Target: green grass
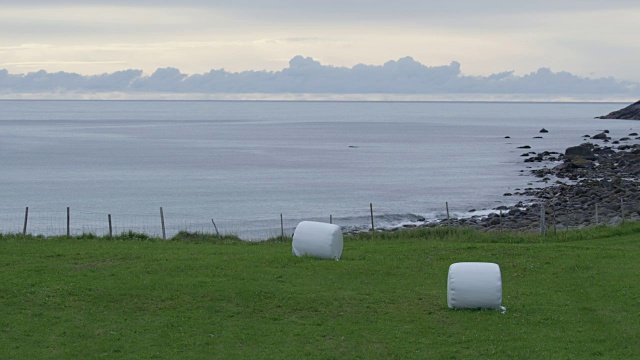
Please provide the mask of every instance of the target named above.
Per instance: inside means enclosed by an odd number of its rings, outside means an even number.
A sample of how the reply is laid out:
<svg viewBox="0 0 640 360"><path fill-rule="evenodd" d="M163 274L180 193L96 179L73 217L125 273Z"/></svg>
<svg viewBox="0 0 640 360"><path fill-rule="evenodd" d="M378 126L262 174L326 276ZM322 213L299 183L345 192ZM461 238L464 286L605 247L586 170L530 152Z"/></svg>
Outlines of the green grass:
<svg viewBox="0 0 640 360"><path fill-rule="evenodd" d="M590 359L640 358L640 224L630 223L620 227L576 230L545 237L519 233L490 234L464 229L425 229L345 238L344 252L340 262L292 257L290 243L276 238L264 243L244 243L233 237L218 238L211 235L181 233L168 242L128 232L112 239L86 235L72 239L0 235L0 359L160 358L165 359L289 358L352 359ZM503 278L503 304L509 311L449 310L446 300L446 281L449 264L462 261L486 261L500 264Z"/></svg>

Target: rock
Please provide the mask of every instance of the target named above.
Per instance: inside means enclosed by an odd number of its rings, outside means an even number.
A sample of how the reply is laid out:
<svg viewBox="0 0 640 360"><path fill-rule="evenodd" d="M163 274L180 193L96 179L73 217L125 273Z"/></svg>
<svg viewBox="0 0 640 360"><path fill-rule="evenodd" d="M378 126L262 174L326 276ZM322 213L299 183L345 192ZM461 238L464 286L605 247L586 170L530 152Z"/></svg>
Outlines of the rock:
<svg viewBox="0 0 640 360"><path fill-rule="evenodd" d="M597 134L592 137L592 139L603 140L605 140L609 137L605 134L607 133L602 132L602 133Z"/></svg>
<svg viewBox="0 0 640 360"><path fill-rule="evenodd" d="M589 143L585 143L578 146L569 147L565 151L565 156L568 160L572 160L576 158L580 158L588 160L596 160L593 150L593 145Z"/></svg>
<svg viewBox="0 0 640 360"><path fill-rule="evenodd" d="M549 131L547 129L543 128L538 132L543 133L548 133Z"/></svg>
<svg viewBox="0 0 640 360"><path fill-rule="evenodd" d="M640 100L620 110L612 112L606 115L598 117L596 118L605 119L621 119L636 120L640 120Z"/></svg>
<svg viewBox="0 0 640 360"><path fill-rule="evenodd" d="M510 139L512 137L508 136L503 137L506 139Z"/></svg>
<svg viewBox="0 0 640 360"><path fill-rule="evenodd" d="M629 137L634 136L638 136L638 133L634 132L632 133L631 133L627 136L631 136Z"/></svg>
<svg viewBox="0 0 640 360"><path fill-rule="evenodd" d="M520 149L529 149L532 147L528 145L524 145L524 146L517 147Z"/></svg>
<svg viewBox="0 0 640 360"><path fill-rule="evenodd" d="M544 137L540 136L537 136L533 137L533 139L541 139Z"/></svg>

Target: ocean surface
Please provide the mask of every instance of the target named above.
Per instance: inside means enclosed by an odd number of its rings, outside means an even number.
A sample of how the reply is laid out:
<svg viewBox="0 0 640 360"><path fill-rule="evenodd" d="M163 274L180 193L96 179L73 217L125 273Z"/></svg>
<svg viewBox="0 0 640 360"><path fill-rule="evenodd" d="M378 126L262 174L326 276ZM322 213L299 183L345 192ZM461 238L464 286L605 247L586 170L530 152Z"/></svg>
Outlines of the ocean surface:
<svg viewBox="0 0 640 360"><path fill-rule="evenodd" d="M640 122L593 119L626 105L618 103L502 103L480 102L310 102L186 101L0 101L0 233L23 232L25 208L29 207L28 232L35 234L66 234L67 206L71 233L91 232L100 235L108 233L108 213L112 218L113 233L132 230L161 236L160 206L163 210L167 237L181 230L214 232L212 218L221 233L233 233L250 240L280 235L280 213L289 236L300 220L329 221L329 217L345 230L370 228L370 203L373 207L375 227L391 227L414 223L421 217L428 219L443 218L447 202L453 216L471 216L521 199L502 195L523 188L544 185L527 173L530 169L521 155L526 152L557 151L585 142L582 136L608 129L615 138L640 130ZM532 149L517 148L528 144ZM549 133L538 133L544 127Z"/></svg>

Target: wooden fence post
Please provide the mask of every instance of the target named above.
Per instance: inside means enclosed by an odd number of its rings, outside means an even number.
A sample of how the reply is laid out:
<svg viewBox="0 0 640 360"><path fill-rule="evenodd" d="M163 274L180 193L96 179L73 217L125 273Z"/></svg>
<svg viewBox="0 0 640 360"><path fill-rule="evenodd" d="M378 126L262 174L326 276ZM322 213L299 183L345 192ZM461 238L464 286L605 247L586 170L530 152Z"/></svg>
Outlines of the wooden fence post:
<svg viewBox="0 0 640 360"><path fill-rule="evenodd" d="M70 237L70 207L67 207L67 237Z"/></svg>
<svg viewBox="0 0 640 360"><path fill-rule="evenodd" d="M25 211L25 215L23 231L23 235L25 235L25 237L27 232L28 214L28 207L26 207Z"/></svg>
<svg viewBox="0 0 640 360"><path fill-rule="evenodd" d="M621 211L622 223L626 222L625 221L625 217L624 204L624 199L622 198L620 199L621 203Z"/></svg>
<svg viewBox="0 0 640 360"><path fill-rule="evenodd" d="M281 224L281 241L284 241L284 231L283 220L283 216L281 212L280 216Z"/></svg>
<svg viewBox="0 0 640 360"><path fill-rule="evenodd" d="M540 215L540 231L541 235L546 235L545 216L545 207L544 203L540 203L540 210L541 208Z"/></svg>
<svg viewBox="0 0 640 360"><path fill-rule="evenodd" d="M447 225L450 229L451 228L451 224L450 215L449 211L448 202L445 203L446 207L447 221Z"/></svg>
<svg viewBox="0 0 640 360"><path fill-rule="evenodd" d="M330 213L329 221L330 219L330 224L332 224L332 216Z"/></svg>
<svg viewBox="0 0 640 360"><path fill-rule="evenodd" d="M503 228L502 220L503 216L502 210L501 209L499 214L500 218L500 232L502 232Z"/></svg>
<svg viewBox="0 0 640 360"><path fill-rule="evenodd" d="M164 220L163 209L161 206L160 208L161 224L162 226L163 240L167 240L166 239L165 223Z"/></svg>
<svg viewBox="0 0 640 360"><path fill-rule="evenodd" d="M112 238L112 223L111 214L108 214L109 231L109 237Z"/></svg>
<svg viewBox="0 0 640 360"><path fill-rule="evenodd" d="M595 207L595 214L596 226L599 226L599 216L598 209L598 205L596 202Z"/></svg>
<svg viewBox="0 0 640 360"><path fill-rule="evenodd" d="M372 232L372 236L375 232L374 221L373 210L372 203L370 203L370 210L371 222Z"/></svg>
<svg viewBox="0 0 640 360"><path fill-rule="evenodd" d="M220 238L220 235L218 231L218 229L213 219L211 219L212 222L218 238L219 236Z"/></svg>

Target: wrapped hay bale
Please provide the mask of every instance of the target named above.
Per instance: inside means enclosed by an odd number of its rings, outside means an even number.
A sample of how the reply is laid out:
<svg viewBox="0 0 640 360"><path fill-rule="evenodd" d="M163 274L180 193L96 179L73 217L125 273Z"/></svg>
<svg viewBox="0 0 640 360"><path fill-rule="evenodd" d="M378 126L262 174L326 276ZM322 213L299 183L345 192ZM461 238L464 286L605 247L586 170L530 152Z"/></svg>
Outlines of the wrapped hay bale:
<svg viewBox="0 0 640 360"><path fill-rule="evenodd" d="M299 256L308 255L325 259L334 259L339 260L343 249L343 235L340 227L336 225L324 223L307 221L303 221L298 224L293 235L292 251L295 256Z"/></svg>
<svg viewBox="0 0 640 360"><path fill-rule="evenodd" d="M448 276L448 284L447 299L449 308L464 309L487 309L506 310L501 306L502 302L502 285L500 268L496 263L473 262L463 262L450 265Z"/></svg>

